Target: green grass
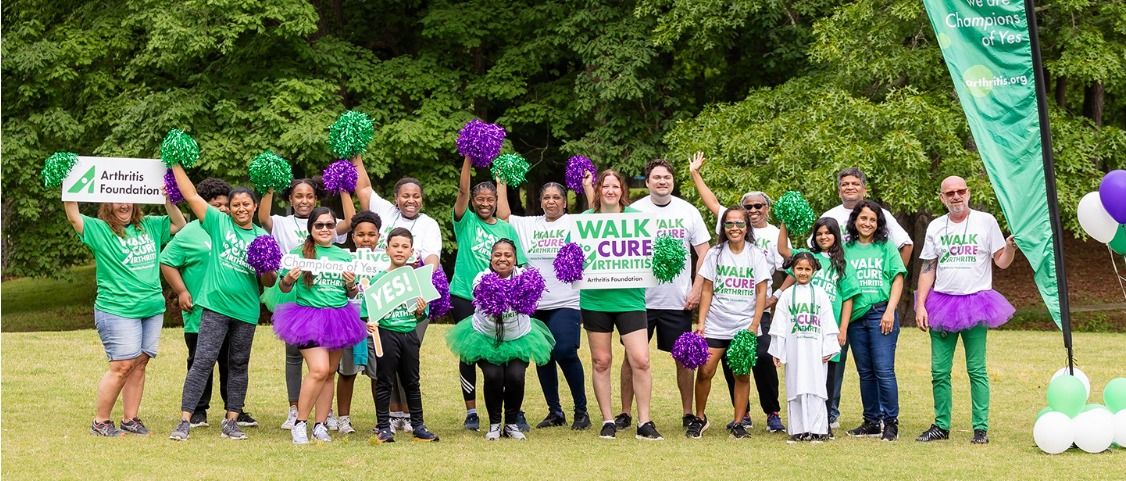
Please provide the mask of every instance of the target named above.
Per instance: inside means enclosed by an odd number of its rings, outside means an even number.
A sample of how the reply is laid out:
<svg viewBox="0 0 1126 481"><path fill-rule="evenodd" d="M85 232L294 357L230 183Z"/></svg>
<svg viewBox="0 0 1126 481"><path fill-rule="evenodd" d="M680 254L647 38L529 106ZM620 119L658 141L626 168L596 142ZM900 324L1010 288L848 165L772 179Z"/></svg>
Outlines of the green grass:
<svg viewBox="0 0 1126 481"><path fill-rule="evenodd" d="M93 328L93 300L96 294L95 269L93 264L69 269L61 278L23 278L4 281L0 286L2 292L3 302L0 306L2 321L0 328L5 332L54 331Z"/></svg>
<svg viewBox="0 0 1126 481"><path fill-rule="evenodd" d="M684 440L670 357L653 351L655 421L667 439L657 443L637 441L630 434L611 441L597 439L596 431L574 432L566 429L534 430L525 444L506 440L491 444L459 427L463 416L455 362L441 338L449 326L433 326L423 347L423 386L428 425L443 438L440 443L369 446L366 435L373 423L373 407L365 384L360 383L352 415L360 432L326 445L292 446L288 433L277 428L286 411L282 346L265 326L258 331L251 364L251 383L247 407L263 424L248 430L250 440L237 442L219 439L217 427L193 430L191 440L179 444L165 438L176 421L184 369L185 347L179 329L164 330L159 358L151 361L142 416L155 433L151 438L99 439L87 434L95 385L105 368L101 346L94 331L8 333L3 336L3 478L8 479L331 479L375 479L389 476L401 479L710 479L742 477L782 479L1110 479L1126 465L1126 449L1095 455L1073 450L1058 456L1043 455L1033 444L1030 427L1043 404L1048 377L1065 362L1058 333L1011 331L991 332L989 357L992 386L991 445L970 446L968 385L963 362L956 362L954 426L951 440L922 446L912 439L932 422L927 336L914 329L901 334L898 364L901 401L901 440L897 443L841 438L823 445L786 445L782 434L766 434L762 414L756 412L752 438L738 442L727 437L722 428L730 414L722 379L715 384L709 412L713 426L701 441ZM1091 402L1101 402L1101 390L1109 379L1122 375L1126 334L1075 334L1076 359L1093 381ZM860 411L856 377L852 368L845 383L842 421L851 428ZM529 370L525 408L533 424L546 413L534 370ZM598 417L591 392L591 411ZM564 406L570 402L564 387Z"/></svg>

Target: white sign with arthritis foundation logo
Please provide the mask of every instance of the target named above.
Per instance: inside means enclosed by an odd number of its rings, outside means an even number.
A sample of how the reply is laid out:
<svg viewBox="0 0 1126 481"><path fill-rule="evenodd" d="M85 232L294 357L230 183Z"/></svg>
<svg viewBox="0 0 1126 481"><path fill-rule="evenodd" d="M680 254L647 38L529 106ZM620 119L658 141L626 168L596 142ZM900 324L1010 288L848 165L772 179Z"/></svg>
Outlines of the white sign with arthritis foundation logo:
<svg viewBox="0 0 1126 481"><path fill-rule="evenodd" d="M162 191L164 184L163 177L168 168L159 160L148 159L79 156L77 162L62 182L62 201L135 203L144 204L162 204L166 201Z"/></svg>

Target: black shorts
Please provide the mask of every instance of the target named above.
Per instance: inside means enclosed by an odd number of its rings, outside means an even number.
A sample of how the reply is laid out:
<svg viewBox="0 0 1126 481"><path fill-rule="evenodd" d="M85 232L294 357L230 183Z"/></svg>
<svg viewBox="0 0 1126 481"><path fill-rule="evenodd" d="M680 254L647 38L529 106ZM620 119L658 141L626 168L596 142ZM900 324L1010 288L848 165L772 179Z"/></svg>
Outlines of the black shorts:
<svg viewBox="0 0 1126 481"><path fill-rule="evenodd" d="M709 338L705 338L709 348L721 349L725 349L729 348L730 344L732 343L732 339L721 339L713 338L707 337Z"/></svg>
<svg viewBox="0 0 1126 481"><path fill-rule="evenodd" d="M605 312L582 309L580 314L583 327L589 332L612 333L616 327L621 336L638 330L645 329L647 325L646 315L645 311Z"/></svg>
<svg viewBox="0 0 1126 481"><path fill-rule="evenodd" d="M650 309L646 311L648 334L650 341L656 330L658 350L670 352L676 340L682 335L692 329L692 322L691 311L681 310L670 310Z"/></svg>

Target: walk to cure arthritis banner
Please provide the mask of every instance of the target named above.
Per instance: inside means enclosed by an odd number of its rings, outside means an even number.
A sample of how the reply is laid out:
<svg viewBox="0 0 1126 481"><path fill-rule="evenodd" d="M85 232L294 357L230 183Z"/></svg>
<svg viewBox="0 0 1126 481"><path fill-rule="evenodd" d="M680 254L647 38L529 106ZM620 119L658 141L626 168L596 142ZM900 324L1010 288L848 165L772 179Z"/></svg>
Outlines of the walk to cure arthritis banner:
<svg viewBox="0 0 1126 481"><path fill-rule="evenodd" d="M1034 270L1034 280L1047 307L1058 327L1061 321L1052 226L1048 204L1036 83L1028 18L1023 0L923 0L924 4L944 57L977 147L1000 205L1018 245Z"/></svg>
<svg viewBox="0 0 1126 481"><path fill-rule="evenodd" d="M618 214L578 214L570 216L572 221L569 231L569 240L580 245L585 255L583 277L576 286L583 289L600 289L654 287L658 284L652 272L653 241L664 220L640 213L622 213Z"/></svg>

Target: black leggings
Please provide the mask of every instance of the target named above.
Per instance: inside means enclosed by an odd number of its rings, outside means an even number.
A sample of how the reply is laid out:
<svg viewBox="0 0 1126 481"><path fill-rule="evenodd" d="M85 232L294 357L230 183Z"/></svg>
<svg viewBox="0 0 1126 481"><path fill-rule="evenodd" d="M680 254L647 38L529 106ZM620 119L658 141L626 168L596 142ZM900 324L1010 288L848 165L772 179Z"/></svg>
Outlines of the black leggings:
<svg viewBox="0 0 1126 481"><path fill-rule="evenodd" d="M463 396L463 400L467 402L476 400L476 369L473 364L463 362L459 361L460 382ZM470 318L474 312L472 301L456 296L451 296L452 310L456 324L464 321L471 322Z"/></svg>
<svg viewBox="0 0 1126 481"><path fill-rule="evenodd" d="M529 363L515 359L501 365L494 364L485 360L478 361L484 377L484 396L490 424L500 424L503 410L504 424L515 424L522 405L525 389L525 374Z"/></svg>
<svg viewBox="0 0 1126 481"><path fill-rule="evenodd" d="M228 352L228 341L224 339L217 358L220 383L220 394L225 406L228 404L228 382L229 370L228 361L229 357ZM201 398L193 412L206 412L210 407L210 401L212 397L212 377L208 377ZM189 372L195 359L196 348L199 335L198 333L190 333L184 332L185 341L188 349L187 368Z"/></svg>
<svg viewBox="0 0 1126 481"><path fill-rule="evenodd" d="M389 407L392 396L391 392L397 376L403 383L403 393L409 408L412 427L422 426L424 422L419 377L419 353L421 342L414 330L402 333L380 328L378 332L383 348L383 355L376 364L378 375L375 400L378 429L390 428Z"/></svg>
<svg viewBox="0 0 1126 481"><path fill-rule="evenodd" d="M769 333L758 337L758 348L756 354L756 365L752 368L752 372L761 407L764 413L769 415L780 411L779 399L779 380L776 368L773 363L773 357L768 353L770 338ZM721 363L732 404L734 403L734 376L725 355ZM764 313L760 325L762 332L768 333L771 325L771 313ZM750 414L749 401L746 412Z"/></svg>

